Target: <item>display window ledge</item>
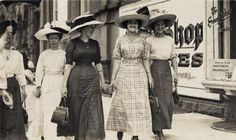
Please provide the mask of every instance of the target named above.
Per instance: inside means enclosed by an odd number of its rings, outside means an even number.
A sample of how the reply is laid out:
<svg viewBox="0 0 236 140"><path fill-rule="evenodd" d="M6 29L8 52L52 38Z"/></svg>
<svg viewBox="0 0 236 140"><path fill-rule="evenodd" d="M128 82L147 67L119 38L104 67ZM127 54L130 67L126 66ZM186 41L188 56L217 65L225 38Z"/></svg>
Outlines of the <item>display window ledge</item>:
<svg viewBox="0 0 236 140"><path fill-rule="evenodd" d="M222 89L224 90L226 95L232 96L236 96L236 81L225 81L209 80L204 80L203 82L202 80L202 85L207 88L216 89Z"/></svg>

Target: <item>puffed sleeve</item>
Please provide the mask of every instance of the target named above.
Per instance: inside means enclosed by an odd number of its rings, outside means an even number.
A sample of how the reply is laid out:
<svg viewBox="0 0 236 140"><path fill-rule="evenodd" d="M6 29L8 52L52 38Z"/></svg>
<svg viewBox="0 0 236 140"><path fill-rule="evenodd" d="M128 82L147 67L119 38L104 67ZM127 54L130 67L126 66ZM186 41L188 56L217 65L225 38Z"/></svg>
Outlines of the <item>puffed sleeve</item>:
<svg viewBox="0 0 236 140"><path fill-rule="evenodd" d="M66 64L68 64L72 65L73 63L73 54L74 46L72 42L71 42L69 43L68 44L68 45L66 49Z"/></svg>
<svg viewBox="0 0 236 140"><path fill-rule="evenodd" d="M26 80L24 72L25 68L24 70L24 65L23 58L22 54L18 53L19 59L18 63L19 62L18 66L17 71L15 74L16 74L16 78L20 86L25 86L26 84Z"/></svg>
<svg viewBox="0 0 236 140"><path fill-rule="evenodd" d="M171 47L172 47L171 52L170 59L175 58L177 55L175 50L176 46L174 43L173 43Z"/></svg>
<svg viewBox="0 0 236 140"><path fill-rule="evenodd" d="M144 46L144 48L142 54L142 58L143 60L151 58L150 57L150 50L151 46L149 42L145 39L143 42Z"/></svg>
<svg viewBox="0 0 236 140"><path fill-rule="evenodd" d="M36 79L35 77L36 83L36 87L41 86L43 78L45 74L45 69L44 60L44 56L45 56L43 52L42 54L40 54L37 64L36 69Z"/></svg>
<svg viewBox="0 0 236 140"><path fill-rule="evenodd" d="M0 89L7 89L7 82L6 73L2 70L0 70Z"/></svg>
<svg viewBox="0 0 236 140"><path fill-rule="evenodd" d="M120 42L121 38L119 38L116 40L115 49L114 47L112 58L115 59L121 59L122 57L121 51L121 47Z"/></svg>
<svg viewBox="0 0 236 140"><path fill-rule="evenodd" d="M95 43L97 51L95 52L97 52L96 55L95 61L95 65L99 63L101 63L101 56L99 43L96 41L96 43Z"/></svg>

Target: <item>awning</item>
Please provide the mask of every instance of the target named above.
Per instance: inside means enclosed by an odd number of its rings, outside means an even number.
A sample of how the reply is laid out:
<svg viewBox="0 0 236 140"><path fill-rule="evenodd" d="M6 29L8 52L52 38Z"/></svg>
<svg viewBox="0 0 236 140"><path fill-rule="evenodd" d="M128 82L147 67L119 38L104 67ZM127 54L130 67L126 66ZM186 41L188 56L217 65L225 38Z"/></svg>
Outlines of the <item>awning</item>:
<svg viewBox="0 0 236 140"><path fill-rule="evenodd" d="M6 6L9 6L11 4L22 2L28 3L38 6L40 5L41 0L0 0L0 2Z"/></svg>

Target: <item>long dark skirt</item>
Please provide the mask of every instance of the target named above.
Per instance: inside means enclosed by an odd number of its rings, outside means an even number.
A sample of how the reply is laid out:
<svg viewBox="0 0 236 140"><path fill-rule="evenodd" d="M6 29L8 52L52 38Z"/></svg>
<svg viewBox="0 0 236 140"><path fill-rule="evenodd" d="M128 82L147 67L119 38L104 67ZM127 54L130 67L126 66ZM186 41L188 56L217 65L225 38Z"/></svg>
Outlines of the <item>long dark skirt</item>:
<svg viewBox="0 0 236 140"><path fill-rule="evenodd" d="M166 60L153 60L153 62L151 66L151 71L154 81L154 96L158 97L160 108L160 112L154 113L152 113L152 126L153 131L155 131L165 129L171 129L172 118L173 112L173 108L172 89L172 78L170 66L169 62Z"/></svg>
<svg viewBox="0 0 236 140"><path fill-rule="evenodd" d="M7 91L11 93L13 96L13 109L9 109L3 102L2 98L0 98L0 139L3 140L24 140L28 139L26 138L24 125L21 99L20 88L18 83L15 77L13 77L7 79L7 84L8 86Z"/></svg>
<svg viewBox="0 0 236 140"><path fill-rule="evenodd" d="M88 140L104 139L105 137L104 118L102 102L100 86L98 74L95 69L92 65L75 65L70 74L68 82L68 89L69 111L69 119L70 119L69 123L70 135L74 135L75 136L75 140L81 140L90 139Z"/></svg>

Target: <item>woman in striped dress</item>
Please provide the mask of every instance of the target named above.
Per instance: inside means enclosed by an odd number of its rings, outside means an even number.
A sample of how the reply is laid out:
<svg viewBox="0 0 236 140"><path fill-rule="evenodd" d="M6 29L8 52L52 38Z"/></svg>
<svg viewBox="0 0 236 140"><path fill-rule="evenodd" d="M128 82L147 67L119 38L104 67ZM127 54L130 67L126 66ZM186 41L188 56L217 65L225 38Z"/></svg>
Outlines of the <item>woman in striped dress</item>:
<svg viewBox="0 0 236 140"><path fill-rule="evenodd" d="M110 110L107 123L107 130L112 130L118 132L117 134L118 140L121 140L123 136L123 132L126 132L132 135L132 140L138 140L138 136L142 133L149 132L151 131L151 114L149 101L148 94L148 81L152 87L152 78L150 73L149 60L149 50L144 43L145 39L138 34L137 29L146 24L148 20L148 17L144 15L132 14L134 15L126 15L119 18L116 22L118 26L122 28L127 29L127 33L123 36L117 39L116 45L113 54L114 64L112 78L112 85L116 92L115 92L113 96Z"/></svg>

